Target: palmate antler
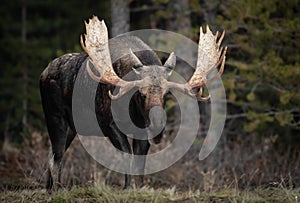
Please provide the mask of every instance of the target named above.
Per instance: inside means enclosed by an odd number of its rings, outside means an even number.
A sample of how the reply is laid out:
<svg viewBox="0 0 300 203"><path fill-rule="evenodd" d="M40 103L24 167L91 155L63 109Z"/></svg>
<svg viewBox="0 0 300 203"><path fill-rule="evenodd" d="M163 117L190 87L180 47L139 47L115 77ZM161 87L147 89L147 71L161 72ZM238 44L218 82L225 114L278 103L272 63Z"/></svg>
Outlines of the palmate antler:
<svg viewBox="0 0 300 203"><path fill-rule="evenodd" d="M86 66L88 74L96 81L102 83L120 87L119 93L117 95L113 95L109 92L110 99L116 99L124 95L134 87L142 87L151 85L151 80L147 77L140 80L130 81L123 81L115 72L112 65L111 60L108 43L108 34L106 26L103 20L101 21L95 16L87 23L85 23L87 35L85 33L85 44L81 35L81 44L83 48L89 56L91 61L98 72L100 76L95 75L91 69L88 61ZM207 25L205 34L203 31L201 26L200 28L200 32L198 48L198 52L197 65L194 73L188 82L184 84L181 84L165 80L161 83L167 88L173 88L191 96L195 96L200 101L207 100L211 97L202 97L203 87L222 75L224 69L227 47L223 48L219 48L224 37L225 31L219 36L218 31L214 36ZM220 66L219 72L207 81L207 75L219 66ZM136 56L131 51L130 53L132 60L138 60ZM198 93L193 93L193 88L199 88Z"/></svg>
<svg viewBox="0 0 300 203"><path fill-rule="evenodd" d="M224 70L224 67L226 56L227 47L223 48L219 48L224 37L225 32L223 32L219 38L219 31L214 36L207 25L206 29L206 33L203 32L202 27L200 27L200 32L198 48L198 55L196 68L194 73L187 83L183 84L180 84L172 82L166 81L168 87L176 89L187 94L191 96L195 96L198 100L202 101L210 99L210 94L206 97L202 97L203 89L201 88L221 76ZM215 69L221 65L218 73L214 76L211 79L207 80L207 75ZM192 93L192 88L200 88L197 93Z"/></svg>
<svg viewBox="0 0 300 203"><path fill-rule="evenodd" d="M87 24L85 21L86 30L85 39L85 43L84 41L82 35L80 39L81 45L84 50L89 56L92 63L97 71L101 75L99 76L95 75L91 69L88 61L86 65L87 71L91 78L98 82L111 85L120 87L119 93L117 95L113 95L109 92L110 99L116 99L122 96L132 89L132 88L136 86L140 87L148 84L149 83L147 79L132 81L126 81L121 79L115 72L112 65L110 53L108 43L108 35L107 28L103 20L99 21L98 17L94 16ZM134 54L131 54L133 58L136 57Z"/></svg>
<svg viewBox="0 0 300 203"><path fill-rule="evenodd" d="M219 39L219 32L216 33L216 35L213 35L207 24L206 29L206 33L203 33L202 27L200 27L200 34L198 46L198 55L196 69L193 75L188 82L189 86L193 88L201 88L196 96L200 100L207 100L210 96L203 98L202 95L202 87L207 84L213 81L222 75L224 68L225 61L226 57L227 47L223 50L220 46L225 34L224 30ZM206 76L212 71L221 65L218 73L209 80L206 79Z"/></svg>

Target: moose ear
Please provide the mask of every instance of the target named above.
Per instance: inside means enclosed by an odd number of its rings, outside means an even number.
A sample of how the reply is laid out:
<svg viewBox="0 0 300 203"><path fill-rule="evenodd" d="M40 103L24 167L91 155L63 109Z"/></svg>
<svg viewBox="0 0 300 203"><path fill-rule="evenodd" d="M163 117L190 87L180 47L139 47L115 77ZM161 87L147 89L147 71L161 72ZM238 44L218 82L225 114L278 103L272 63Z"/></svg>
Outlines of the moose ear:
<svg viewBox="0 0 300 203"><path fill-rule="evenodd" d="M168 75L170 76L172 73L173 68L176 66L176 57L173 51L169 56L164 65L164 67L168 68Z"/></svg>
<svg viewBox="0 0 300 203"><path fill-rule="evenodd" d="M129 54L130 59L134 65L133 64L134 67L132 68L136 68L144 66L143 65L141 61L139 59L133 52L130 48L130 56Z"/></svg>

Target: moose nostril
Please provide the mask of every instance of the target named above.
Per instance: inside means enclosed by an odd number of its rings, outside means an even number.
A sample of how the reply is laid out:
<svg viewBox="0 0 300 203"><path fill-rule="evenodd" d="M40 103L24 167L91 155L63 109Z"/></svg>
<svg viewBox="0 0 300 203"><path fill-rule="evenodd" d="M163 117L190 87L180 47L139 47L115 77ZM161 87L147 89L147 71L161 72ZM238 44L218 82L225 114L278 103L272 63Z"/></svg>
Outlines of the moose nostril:
<svg viewBox="0 0 300 203"><path fill-rule="evenodd" d="M166 114L164 110L161 106L154 106L150 109L149 114L150 126L151 128L155 128L155 130L159 130L159 131L163 130L164 127L166 123Z"/></svg>

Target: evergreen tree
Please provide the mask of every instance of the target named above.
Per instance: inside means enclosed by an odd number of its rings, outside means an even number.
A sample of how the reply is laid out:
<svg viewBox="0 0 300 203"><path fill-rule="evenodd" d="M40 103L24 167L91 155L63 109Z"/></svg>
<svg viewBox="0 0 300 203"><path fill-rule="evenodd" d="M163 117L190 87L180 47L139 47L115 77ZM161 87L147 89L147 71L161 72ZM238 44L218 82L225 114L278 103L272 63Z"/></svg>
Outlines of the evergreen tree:
<svg viewBox="0 0 300 203"><path fill-rule="evenodd" d="M0 7L1 16L0 23L0 42L1 50L0 59L2 63L0 78L0 83L1 87L0 92L0 143L4 141L4 137L15 143L21 143L23 139L29 137L28 128L42 129L45 130L45 124L41 104L39 90L39 76L48 63L55 58L65 53L72 52L81 52L82 50L80 46L79 39L80 34L85 33L83 20L87 20L93 15L100 15L109 25L109 1L102 2L93 0L85 1L76 0L71 2L54 0L37 1L31 0L22 0L16 2L5 0ZM26 14L26 21L21 19L25 8ZM26 122L26 128L23 127Z"/></svg>
<svg viewBox="0 0 300 203"><path fill-rule="evenodd" d="M235 119L235 122L231 122L231 128L238 134L250 134L255 135L258 139L262 136L274 136L279 138L277 143L285 145L288 144L292 145L300 139L300 109L298 104L300 103L299 81L300 73L300 66L299 62L300 56L300 37L299 33L300 27L300 5L297 0L285 1L235 1L232 0L221 3L221 11L218 16L216 23L223 27L227 32L227 43L229 47L228 60L226 69L225 84L228 94L228 103L230 111L229 119Z"/></svg>

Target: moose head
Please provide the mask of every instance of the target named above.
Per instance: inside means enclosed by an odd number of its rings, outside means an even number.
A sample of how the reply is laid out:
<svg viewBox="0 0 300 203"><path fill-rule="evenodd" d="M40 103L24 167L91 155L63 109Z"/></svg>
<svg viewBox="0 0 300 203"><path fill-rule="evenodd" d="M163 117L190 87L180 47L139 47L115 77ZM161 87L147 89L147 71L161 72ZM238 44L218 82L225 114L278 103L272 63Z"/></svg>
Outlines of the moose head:
<svg viewBox="0 0 300 203"><path fill-rule="evenodd" d="M120 88L118 93L114 95L109 91L109 97L113 100L120 98L134 87L138 87L140 92L145 98L145 112L147 112L151 123L155 125L160 126L164 123L162 119L161 112L156 112L156 116L152 118L148 111L153 107L157 106L162 107L164 95L165 95L171 87L190 96L195 98L200 101L208 100L211 96L203 97L203 87L222 75L224 69L227 47L221 48L221 43L224 37L225 31L221 34L218 32L214 35L207 25L205 34L203 31L201 26L198 48L198 55L196 68L194 73L190 79L184 84L168 81L168 77L171 75L172 71L176 64L176 57L173 52L170 54L164 65L143 65L137 56L129 49L130 58L135 65L132 68L138 77L138 79L133 81L126 81L119 77L115 72L112 64L108 42L108 35L107 28L103 20L101 22L95 15L89 22L85 22L86 30L85 39L84 41L82 35L80 39L82 47L89 56L92 63L99 75L98 76L92 71L88 62L86 66L86 70L92 79L100 83L116 86ZM218 73L213 77L207 80L207 75L220 66Z"/></svg>

